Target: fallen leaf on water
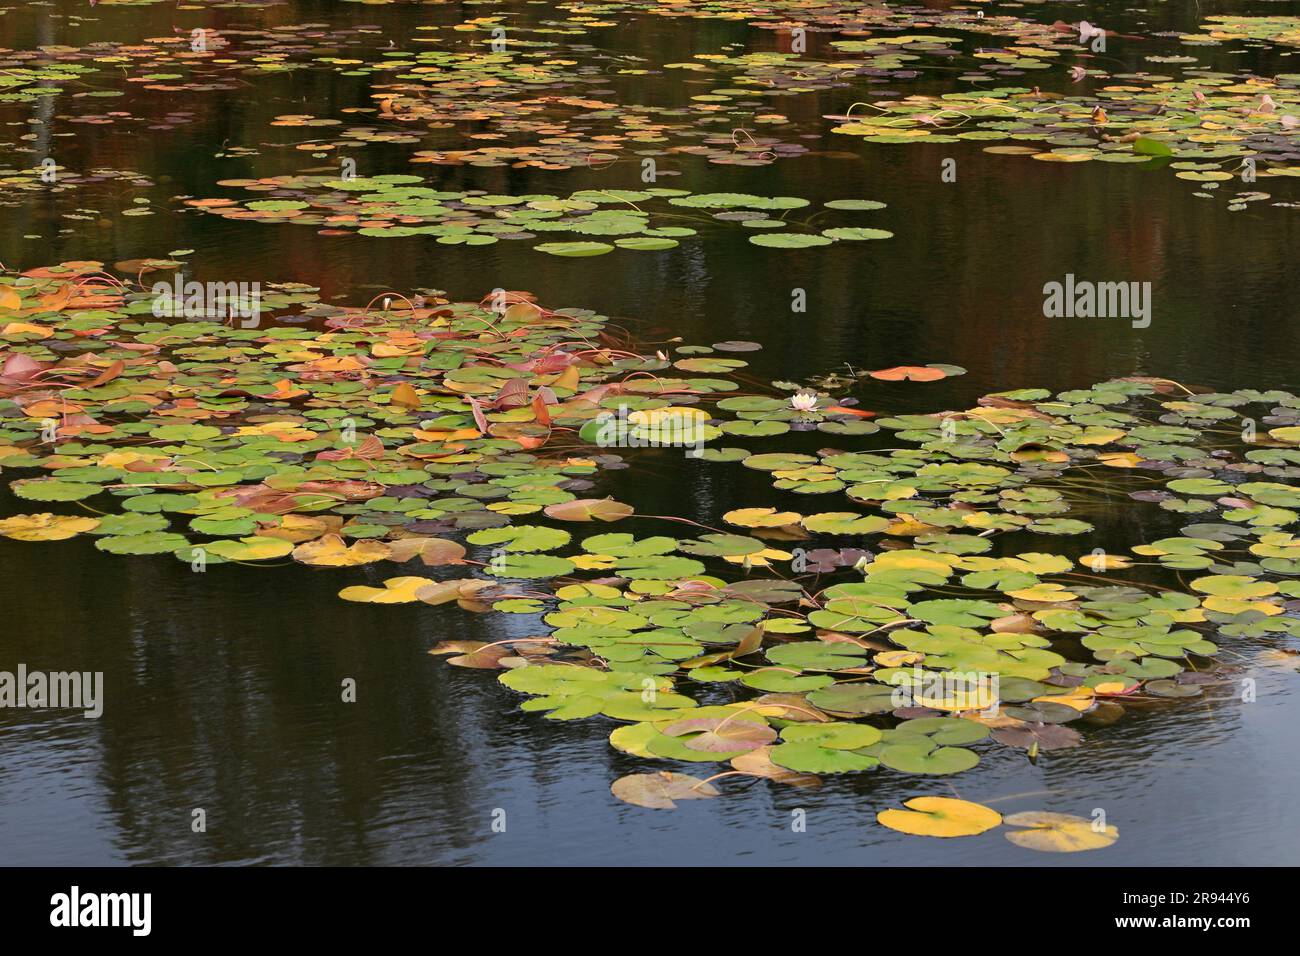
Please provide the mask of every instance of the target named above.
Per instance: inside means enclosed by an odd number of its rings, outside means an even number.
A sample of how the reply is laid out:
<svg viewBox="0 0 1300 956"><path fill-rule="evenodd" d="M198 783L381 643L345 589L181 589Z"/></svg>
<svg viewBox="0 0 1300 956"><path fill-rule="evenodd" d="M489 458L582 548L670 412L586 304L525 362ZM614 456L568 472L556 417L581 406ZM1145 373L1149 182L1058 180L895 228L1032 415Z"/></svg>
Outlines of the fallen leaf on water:
<svg viewBox="0 0 1300 956"><path fill-rule="evenodd" d="M872 378L884 381L901 381L905 380L923 382L936 381L947 377L947 373L940 369L930 367L901 366L872 371L868 373Z"/></svg>
<svg viewBox="0 0 1300 956"><path fill-rule="evenodd" d="M676 801L690 799L705 799L718 796L720 792L710 784L690 775L664 771L629 774L614 781L610 789L614 796L628 803L654 809L676 809Z"/></svg>
<svg viewBox="0 0 1300 956"><path fill-rule="evenodd" d="M370 540L360 540L349 546L338 534L327 534L318 539L300 544L293 549L293 558L301 563L318 566L333 567L356 566L386 559L391 555L390 547L383 542Z"/></svg>
<svg viewBox="0 0 1300 956"><path fill-rule="evenodd" d="M551 518L568 521L588 521L597 520L605 522L617 521L633 514L633 508L629 505L616 501L611 498L602 499L581 499L550 505L544 508L544 513Z"/></svg>
<svg viewBox="0 0 1300 956"><path fill-rule="evenodd" d="M1120 833L1116 827L1108 825L1098 829L1090 819L1071 815L1041 811L1027 811L1007 816L1003 821L1009 826L1023 828L1005 833L1006 839L1019 846L1044 852L1075 852L1105 848L1117 841Z"/></svg>
<svg viewBox="0 0 1300 956"><path fill-rule="evenodd" d="M917 797L903 803L909 810L887 809L877 813L877 820L880 824L903 833L945 838L976 835L998 826L1002 821L1001 815L986 806L954 798L936 797Z"/></svg>
<svg viewBox="0 0 1300 956"><path fill-rule="evenodd" d="M48 513L18 515L0 520L0 535L23 541L49 541L64 540L93 529L98 526L99 520L91 517L55 515Z"/></svg>

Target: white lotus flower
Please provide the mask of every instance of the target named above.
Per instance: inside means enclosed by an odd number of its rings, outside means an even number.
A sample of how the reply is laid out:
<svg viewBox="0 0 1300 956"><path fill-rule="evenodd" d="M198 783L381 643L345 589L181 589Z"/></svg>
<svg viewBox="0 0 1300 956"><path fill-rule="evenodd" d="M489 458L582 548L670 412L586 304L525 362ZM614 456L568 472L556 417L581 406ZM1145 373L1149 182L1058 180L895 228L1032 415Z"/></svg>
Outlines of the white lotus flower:
<svg viewBox="0 0 1300 956"><path fill-rule="evenodd" d="M790 397L790 406L795 410L799 412L804 413L815 411L817 406L819 396L815 392L805 391L801 391L794 394Z"/></svg>

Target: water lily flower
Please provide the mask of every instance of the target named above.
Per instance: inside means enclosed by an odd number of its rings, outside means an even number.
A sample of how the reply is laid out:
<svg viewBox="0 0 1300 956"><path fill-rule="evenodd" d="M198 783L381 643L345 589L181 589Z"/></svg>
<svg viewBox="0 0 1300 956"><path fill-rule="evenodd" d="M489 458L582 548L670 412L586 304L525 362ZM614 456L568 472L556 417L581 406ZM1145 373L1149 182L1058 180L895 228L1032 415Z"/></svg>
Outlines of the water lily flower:
<svg viewBox="0 0 1300 956"><path fill-rule="evenodd" d="M802 413L812 412L816 410L819 397L817 393L809 391L799 391L790 397L790 406L795 410Z"/></svg>

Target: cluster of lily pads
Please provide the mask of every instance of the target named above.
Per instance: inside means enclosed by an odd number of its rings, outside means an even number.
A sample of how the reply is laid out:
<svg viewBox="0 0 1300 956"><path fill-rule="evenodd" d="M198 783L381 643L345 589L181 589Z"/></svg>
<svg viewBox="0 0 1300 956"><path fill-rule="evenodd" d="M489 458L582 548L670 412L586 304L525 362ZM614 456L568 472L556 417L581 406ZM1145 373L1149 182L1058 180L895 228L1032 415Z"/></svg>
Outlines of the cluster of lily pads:
<svg viewBox="0 0 1300 956"><path fill-rule="evenodd" d="M528 695L522 707L561 720L600 716L616 722L609 743L623 753L654 760L731 766L707 780L669 770L633 774L614 783L615 796L661 809L683 799L718 796L715 776L744 775L800 786L816 785L817 775L874 770L923 775L952 775L975 767L990 744L1038 754L1081 746L1085 731L1163 699L1194 697L1226 682L1212 638L1300 637L1300 539L1292 533L1300 504L1300 398L1282 391L1187 395L1173 382L1139 378L1060 394L1025 389L989 396L968 412L882 418L876 423L917 448L821 455L706 453L772 472L787 492L838 495L873 511L798 512L770 507L736 509L723 518L749 535L713 531L685 539L606 532L582 538L579 552L534 573L511 562L512 537L491 537L508 551L500 571L529 582L497 600L479 583L388 582L388 588L344 592L349 600L389 600L391 586L408 588L405 600L449 601L542 618L546 635L491 643L447 642L433 650L460 666L505 669L501 682ZM1088 534L1091 524L1055 516L1069 510L1072 472L1113 469L1120 489L1141 476L1160 484L1118 494L1203 518L1173 536L1131 546L1132 556L1093 551L1078 557L1034 550L996 554L995 535L1024 530L1052 534ZM1112 843L1118 832L1067 816L1031 813L1009 817L1011 842L1044 850L1094 849ZM1269 432L1239 459L1226 455L1213 431L1260 403ZM974 835L999 822L995 812L975 828L882 813L883 825L934 836ZM1197 575L1186 588L1097 578L1140 564ZM562 549L568 537L544 539L529 532L520 547L531 554ZM811 538L827 546L795 552L790 544ZM971 675L998 675L993 692ZM851 578L819 589L822 574ZM537 579L558 574L565 583L542 587ZM1154 422L1139 407L1154 401ZM716 572L699 559L723 562Z"/></svg>
<svg viewBox="0 0 1300 956"><path fill-rule="evenodd" d="M0 534L20 541L57 541L88 534L108 554L170 554L192 565L289 560L322 568L353 568L419 561L423 574L369 576L340 590L345 601L444 604L535 619L535 634L491 643L448 641L433 649L460 666L502 670L501 683L526 695L522 708L553 719L606 718L613 748L648 760L731 765L725 772L811 786L821 774L870 771L933 776L967 772L991 745L1038 754L1080 746L1085 731L1164 699L1192 697L1227 681L1214 661L1224 640L1299 637L1300 399L1285 391L1195 392L1167 379L1129 378L1056 394L1033 388L990 394L966 411L884 416L793 382L758 389L736 377L753 342L680 347L677 357L614 342L604 317L580 309L547 310L525 293L499 293L478 304L386 294L366 308L322 304L312 286L268 285L265 326L157 319L147 276L177 268L176 259L119 262L116 277L96 262L71 262L0 279L0 461L16 498L49 509L0 518ZM633 505L591 494L601 470L625 464L593 432L612 411L629 412L626 428L651 435L669 420L691 424L702 468L730 462L772 475L772 499L721 515L729 530L678 516L638 515ZM1194 519L1178 533L1133 545L1125 555L1089 547L1092 524L1067 515L1077 503L1113 494ZM721 791L658 772L617 783L613 792L653 807ZM832 443L812 453L713 445L736 438L765 444L803 431ZM941 364L874 371L884 383L925 382L963 371ZM1085 538L1073 555L1021 547L1024 534ZM569 528L615 521L655 529L574 535ZM1139 565L1169 584L1106 577Z"/></svg>
<svg viewBox="0 0 1300 956"><path fill-rule="evenodd" d="M906 3L867 7L849 0L820 0L812 4L804 0L776 0L759 4L748 0L661 3L654 0L614 0L596 6L576 0L559 4L560 9L598 12L606 17L619 13L677 18L728 20L742 22L758 28L785 32L802 25L812 32L874 34L902 33L919 29L942 29L980 35L1012 35L1028 43L1047 45L1062 41L1062 34L1075 31L1060 29L1057 24L1045 24L1004 13L989 14L977 7L939 9Z"/></svg>
<svg viewBox="0 0 1300 956"><path fill-rule="evenodd" d="M555 18L495 9L457 22L422 23L386 47L374 48L378 28L304 24L208 30L198 38L178 36L0 53L0 106L70 92L68 122L162 131L195 119L187 109L151 116L102 107L129 89L164 95L229 90L297 70L326 70L370 81L369 101L342 108L340 116L282 115L271 126L309 131L308 139L276 135L223 146L218 156L239 159L273 146L305 152L318 159L374 143L417 145L412 163L567 170L640 157L697 156L716 164L753 166L808 153L806 124L792 121L783 101L796 95L839 100L817 111L836 123L832 130L874 144L972 140L1004 143L987 150L1057 162L1168 162L1180 176L1211 189L1237 175L1243 159L1260 160L1259 177L1299 174L1300 76L1213 72L1190 56L1149 56L1155 63L1189 65L1181 76L1142 72L1107 74L1082 40L1078 26L963 8L943 11L907 6L787 3L624 3L563 5ZM787 33L797 28L815 38L815 52L742 51L733 43L682 62L658 63L597 48L590 37L637 16L716 18ZM1209 17L1206 33L1177 36L1187 48L1235 41L1288 46L1299 31L1296 17ZM612 78L653 77L702 83L685 104L635 103L609 85ZM912 80L960 61L969 92L870 96L870 85ZM465 234L461 223L425 220L416 201L388 230L437 229L441 242L489 243L509 232L503 224ZM203 199L224 215L253 219L276 210ZM1080 96L1052 91L1050 79L1107 84ZM657 248L675 236L621 234L626 248ZM609 242L554 243L560 254L593 255ZM1006 46L964 47L968 38L1010 37ZM341 200L342 229L367 212ZM1040 81L1038 86L990 86L1028 73ZM1234 211L1269 195L1251 191L1233 201ZM754 236L755 243L784 247L785 239ZM804 236L794 245L823 244L826 235ZM34 143L18 142L15 148L34 153Z"/></svg>
<svg viewBox="0 0 1300 956"><path fill-rule="evenodd" d="M156 319L154 295L100 271L101 263L72 263L30 271L0 288L4 463L45 469L49 474L12 483L16 497L35 502L81 502L108 494L121 512L92 519L39 516L9 520L4 533L33 540L58 539L89 530L103 551L142 554L176 551L187 561L194 556L177 520L193 534L225 537L203 544L205 562L285 557L300 543L328 534L361 542L384 537L399 527L404 537L430 540L429 531L504 526L510 517L576 498L562 487L596 471L596 461L561 454L543 467L529 451L544 444L555 428L577 426L599 409L594 400L572 417L558 406L601 381L614 360L590 342L604 323L587 311L547 312L519 293L505 297L502 312L436 299L383 312L322 305L314 288L296 284L264 286L260 305L269 313L296 307L327 328L282 325L258 330L232 327L217 320ZM143 260L122 265L141 274L180 265L172 260ZM525 381L543 396L516 400Z"/></svg>
<svg viewBox="0 0 1300 956"><path fill-rule="evenodd" d="M1180 41L1194 45L1217 44L1227 41L1243 41L1248 45L1271 45L1300 47L1300 17L1294 16L1263 17L1231 15L1209 15L1200 33L1181 34Z"/></svg>
<svg viewBox="0 0 1300 956"><path fill-rule="evenodd" d="M837 242L891 238L888 230L856 226L828 226L819 230L785 219L791 211L809 207L808 199L785 196L770 197L741 193L699 193L661 187L642 189L584 189L563 197L549 194L507 195L434 189L418 176L386 175L348 179L313 176L294 176L255 180L226 180L219 185L244 188L273 197L237 203L234 199L187 199L190 207L232 219L319 226L323 233L343 235L353 230L364 236L383 238L430 236L441 244L489 245L500 240L536 240L555 233L556 238L534 244L536 251L558 256L583 257L605 254L616 250L658 251L677 247L681 238L697 236L697 229L672 222L735 222L756 233L748 238L752 244L774 249L795 249L825 246ZM885 204L865 198L827 201L826 208L836 212L860 212L883 208ZM641 207L659 201L670 208L647 211Z"/></svg>
<svg viewBox="0 0 1300 956"><path fill-rule="evenodd" d="M686 61L652 65L605 56L606 67L616 76L710 77L725 73L717 85L691 96L688 104L670 108L607 98L612 91L596 89L605 74L575 68L579 59L600 64L602 57L589 49L532 49L527 41L500 52L472 50L385 51L377 61L353 68L358 75L396 73L396 82L376 82L372 96L378 104L377 118L410 127L421 123L447 145L415 153L412 162L446 165L503 166L561 169L616 163L628 147L641 156L682 154L702 157L715 164L757 166L806 153L808 148L791 135L797 128L772 99L850 88L856 78L915 77L909 68L921 52L951 54L947 38L907 36L883 39L868 50L874 56L820 60L787 52L701 53ZM456 124L475 123L473 139L489 141L487 145L465 144ZM736 114L751 114L754 129L736 128Z"/></svg>
<svg viewBox="0 0 1300 956"><path fill-rule="evenodd" d="M197 17L193 31L162 36L98 41L81 46L60 45L31 50L0 49L0 103L26 103L65 93L92 103L124 96L123 89L81 89L79 85L115 76L133 89L169 95L238 89L240 80L303 68L308 62L302 54L317 44L334 48L356 46L366 41L371 30L346 26L325 29L321 24L277 25L273 30L231 27L214 30ZM111 6L111 0L100 0L100 5Z"/></svg>
<svg viewBox="0 0 1300 956"><path fill-rule="evenodd" d="M0 208L19 206L33 194L60 194L103 183L112 183L120 187L140 188L153 186L152 181L142 174L102 167L94 168L83 173L70 170L56 164L48 167L49 172L43 177L46 168L17 169L0 166ZM65 218L78 218L77 210L65 214Z"/></svg>
<svg viewBox="0 0 1300 956"><path fill-rule="evenodd" d="M873 111L833 118L841 121L832 131L878 143L985 141L1012 144L986 148L988 152L1029 156L1037 160L1060 162L1149 162L1165 158L1180 178L1202 183L1232 180L1246 157L1262 158L1270 164L1256 170L1259 176L1300 176L1300 75L1246 80L1231 74L1201 72L1180 80L1155 74L1129 74L1110 77L1110 84L1089 95L1066 96L1018 86L938 95L919 95L868 104ZM1015 143L1046 142L1048 149Z"/></svg>

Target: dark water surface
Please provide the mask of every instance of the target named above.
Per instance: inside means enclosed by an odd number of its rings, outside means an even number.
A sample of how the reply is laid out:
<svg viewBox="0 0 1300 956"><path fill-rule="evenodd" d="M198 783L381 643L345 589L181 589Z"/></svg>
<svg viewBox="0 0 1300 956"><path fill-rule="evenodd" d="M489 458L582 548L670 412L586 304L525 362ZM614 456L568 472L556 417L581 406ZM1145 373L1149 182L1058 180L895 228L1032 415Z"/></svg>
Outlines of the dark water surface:
<svg viewBox="0 0 1300 956"><path fill-rule="evenodd" d="M608 783L648 764L610 749L604 719L559 723L524 713L493 673L453 668L425 654L440 639L494 640L528 632L529 619L421 605L380 607L338 601L340 574L297 566L263 570L227 565L198 576L172 557L106 558L85 539L39 546L0 538L0 669L104 671L109 706L96 722L58 712L0 711L0 863L462 863L1273 864L1296 861L1300 838L1288 820L1300 782L1294 729L1300 721L1295 668L1269 666L1258 656L1275 641L1224 643L1260 686L1258 703L1189 701L1137 712L1032 766L1018 750L987 750L978 771L941 781L877 773L828 778L818 792L739 784L724 798L661 814L616 802ZM192 109L196 120L163 134L53 122L63 163L137 170L153 178L153 216L129 220L109 213L131 204L109 187L0 208L0 261L20 269L72 259L119 260L188 248L196 279L300 281L321 286L323 299L362 303L380 290L431 287L474 300L496 287L533 290L546 305L595 308L647 340L758 340L765 350L745 355L756 378L796 380L840 369L949 362L970 374L927 386L864 385L854 393L865 407L890 412L966 407L987 390L1035 386L1061 390L1137 372L1217 388L1297 388L1300 213L1259 202L1236 214L1165 170L1103 163L1059 164L982 153L980 143L872 147L828 132L820 117L885 90L965 89L939 72L917 81L795 97L780 106L805 125L812 154L761 168L722 168L685 155L666 161L672 187L831 199L863 196L889 203L868 224L894 231L892 240L784 253L747 244L748 229L724 229L666 252L558 260L511 241L477 249L410 238L319 237L312 228L168 212L172 195L225 196L216 180L328 169L302 151L264 146L256 157L215 159L221 143L298 143L307 131L267 126L280 113L327 115L369 103L366 81L313 68L238 91L125 97L137 114ZM490 6L403 7L316 2L182 14L167 5L112 7L16 4L0 20L0 48L156 36L199 25L320 22L376 25L375 49L419 23L448 23L493 12ZM952 794L1009 812L1039 808L1084 815L1101 806L1123 836L1105 852L1057 856L1015 848L998 831L954 842L909 838L873 824L875 811L921 793ZM708 523L737 505L775 504L765 482L740 469L651 450L629 454L634 467L602 476L597 491L634 503L641 514L683 514ZM355 151L362 174L420 171L447 189L561 193L591 186L637 188L637 164L564 172L407 166L408 147ZM661 64L734 43L744 50L775 49L776 37L741 24L646 17L584 41ZM1041 287L1068 274L1103 281L1151 281L1154 321L1141 331L1122 319L1044 319ZM1135 34L1195 26L1191 5L1051 5L1012 8L1022 17L1111 22ZM1115 551L1166 532L1164 514L1145 506L1097 515L1097 545ZM637 101L674 104L717 83L680 76L609 80ZM1112 42L1110 70L1149 69L1142 56L1181 51L1175 42ZM1214 50L1233 67L1296 71L1295 61ZM1293 13L1295 4L1200 4L1203 12ZM1289 202L1300 199L1299 183L1274 179L1256 185ZM24 124L38 106L0 104L0 122ZM360 688L358 704L340 704L339 683L350 676ZM792 289L807 290L808 314L791 314ZM60 218L70 208L104 210L84 223ZM940 163L957 158L958 182L940 182ZM207 811L207 833L190 832L193 809ZM807 833L791 832L792 810L807 811ZM509 821L504 834L490 829L496 809ZM0 163L29 168L20 155L0 153ZM5 486L0 509L19 511ZM60 15L96 16L78 27Z"/></svg>

